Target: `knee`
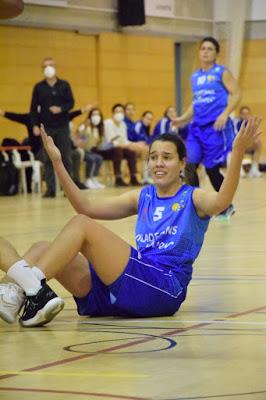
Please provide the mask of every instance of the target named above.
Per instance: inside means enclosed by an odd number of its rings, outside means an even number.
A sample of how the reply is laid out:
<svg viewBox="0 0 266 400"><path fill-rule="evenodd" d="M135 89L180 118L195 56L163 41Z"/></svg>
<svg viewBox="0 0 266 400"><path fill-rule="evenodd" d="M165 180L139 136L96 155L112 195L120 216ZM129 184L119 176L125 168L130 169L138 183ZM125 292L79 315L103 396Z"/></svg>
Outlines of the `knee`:
<svg viewBox="0 0 266 400"><path fill-rule="evenodd" d="M76 227L80 230L80 228L85 227L87 227L91 225L93 221L91 218L83 214L79 214L75 216L70 220L70 224Z"/></svg>
<svg viewBox="0 0 266 400"><path fill-rule="evenodd" d="M46 241L40 241L38 242L37 242L32 245L30 250L35 251L40 253L48 249L48 248L50 244L50 242Z"/></svg>

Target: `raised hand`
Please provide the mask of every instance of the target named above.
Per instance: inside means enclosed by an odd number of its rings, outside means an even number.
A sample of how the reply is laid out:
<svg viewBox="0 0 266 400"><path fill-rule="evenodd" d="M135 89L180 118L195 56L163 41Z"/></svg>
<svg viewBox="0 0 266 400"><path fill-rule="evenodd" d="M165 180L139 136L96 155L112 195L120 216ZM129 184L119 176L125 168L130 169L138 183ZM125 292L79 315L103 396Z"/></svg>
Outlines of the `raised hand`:
<svg viewBox="0 0 266 400"><path fill-rule="evenodd" d="M61 159L61 154L59 150L54 143L54 142L51 136L48 136L46 132L45 131L43 124L41 124L41 128L40 129L42 141L45 149L46 150L49 157L52 162L60 161Z"/></svg>
<svg viewBox="0 0 266 400"><path fill-rule="evenodd" d="M259 129L262 119L263 118L256 117L252 117L247 121L249 122L243 121L240 129L234 141L233 148L241 151L244 152L254 144L254 143L262 133L263 132Z"/></svg>
<svg viewBox="0 0 266 400"><path fill-rule="evenodd" d="M185 123L183 119L184 118L178 117L173 119L172 118L171 124L171 128L172 128L176 129L185 125Z"/></svg>

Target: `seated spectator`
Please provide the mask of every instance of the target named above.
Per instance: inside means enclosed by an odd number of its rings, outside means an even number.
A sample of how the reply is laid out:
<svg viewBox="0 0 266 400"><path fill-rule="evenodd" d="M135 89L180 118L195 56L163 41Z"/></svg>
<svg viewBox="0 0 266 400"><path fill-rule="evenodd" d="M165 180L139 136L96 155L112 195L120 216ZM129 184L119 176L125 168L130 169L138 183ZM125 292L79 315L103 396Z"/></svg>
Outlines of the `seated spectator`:
<svg viewBox="0 0 266 400"><path fill-rule="evenodd" d="M30 146L36 160L43 162L44 160L43 153L43 149L42 142L40 136L36 136L33 131L33 127L30 113L17 113L6 111L0 110L0 115L12 121L19 123L23 125L27 128L28 133L28 137L23 140L22 144ZM75 118L83 113L88 111L91 107L90 105L86 105L85 107L74 111L69 111L69 121L71 121ZM27 185L27 189L28 193L32 193L31 192L32 168L27 168L26 171ZM73 179L74 181L80 189L84 189L84 185L79 181L79 176L73 172ZM72 155L72 159L75 163L75 168L78 163L78 156L74 148ZM26 154L26 159L23 154L21 154L23 160L28 159ZM74 169L74 162L73 164L73 171ZM75 171L78 169L76 167Z"/></svg>
<svg viewBox="0 0 266 400"><path fill-rule="evenodd" d="M75 143L75 137L73 134L73 124L72 120L86 112L90 112L89 111L92 107L92 105L88 104L85 107L72 111L69 112L69 126L71 135L72 145L72 178L75 183L79 188L83 190L88 188L80 181L80 169L82 158L83 160L84 153L83 149L78 148L74 143Z"/></svg>
<svg viewBox="0 0 266 400"><path fill-rule="evenodd" d="M41 159L41 155L42 145L41 138L38 136L34 135L33 131L33 127L30 116L30 113L16 113L8 111L4 111L0 108L0 116L2 116L10 120L21 124L25 126L28 132L28 145L31 146L31 150L33 153L36 159Z"/></svg>
<svg viewBox="0 0 266 400"><path fill-rule="evenodd" d="M245 152L251 156L251 166L248 173L246 172L245 167L242 166L241 171L241 177L247 177L245 176L256 177L260 177L263 175L262 174L259 170L259 164L262 148L262 142L261 137L257 138L252 147ZM244 106L240 108L239 117L239 119L237 120L235 125L236 129L236 135L240 129L241 125L243 121L248 121L248 119L252 116L250 108L248 106ZM245 159L243 163L247 163L247 159Z"/></svg>
<svg viewBox="0 0 266 400"><path fill-rule="evenodd" d="M99 141L99 124L102 123L102 118L98 115L92 115L95 108L91 108L88 115L83 123L79 125L75 134L73 138L73 142L86 164L86 176L85 187L92 189L98 189L106 187L98 180L99 171L103 161L103 157L92 150L96 146Z"/></svg>
<svg viewBox="0 0 266 400"><path fill-rule="evenodd" d="M141 159L142 163L142 173L144 184L152 183L147 167L147 160L149 145L151 141L150 131L153 118L153 113L150 111L145 111L142 115L140 120L135 123L134 130L131 135L131 147L135 152L137 156Z"/></svg>
<svg viewBox="0 0 266 400"><path fill-rule="evenodd" d="M133 103L126 103L124 107L124 121L127 127L127 134L128 140L132 141L132 137L134 137L134 133L135 123L134 118L133 120L135 113L135 107Z"/></svg>
<svg viewBox="0 0 266 400"><path fill-rule="evenodd" d="M163 115L163 118L160 119L155 126L152 137L154 139L161 134L170 133L172 129L171 125L172 119L173 121L176 117L176 109L172 106L168 106Z"/></svg>
<svg viewBox="0 0 266 400"><path fill-rule="evenodd" d="M151 126L153 119L153 113L150 111L144 111L142 115L140 120L135 123L134 134L132 137L131 141L134 142L143 142L147 144L147 146L150 142L151 136L150 132Z"/></svg>
<svg viewBox="0 0 266 400"><path fill-rule="evenodd" d="M122 178L121 171L121 162L122 158L126 159L128 164L130 175L130 184L135 186L140 185L136 177L136 152L131 145L131 143L128 139L127 134L127 129L126 125L124 121L124 105L117 103L112 108L112 118L104 120L104 136L105 140L104 145L110 148L114 148L119 149L121 157L115 162L113 161L116 179L116 186L124 186L126 185Z"/></svg>
<svg viewBox="0 0 266 400"><path fill-rule="evenodd" d="M184 140L186 140L188 133L188 125L186 125L182 127L177 128L173 122L176 118L176 109L172 106L168 106L163 115L163 118L160 119L155 126L152 136L151 140L155 139L155 138L161 134L170 133L178 133L179 136Z"/></svg>

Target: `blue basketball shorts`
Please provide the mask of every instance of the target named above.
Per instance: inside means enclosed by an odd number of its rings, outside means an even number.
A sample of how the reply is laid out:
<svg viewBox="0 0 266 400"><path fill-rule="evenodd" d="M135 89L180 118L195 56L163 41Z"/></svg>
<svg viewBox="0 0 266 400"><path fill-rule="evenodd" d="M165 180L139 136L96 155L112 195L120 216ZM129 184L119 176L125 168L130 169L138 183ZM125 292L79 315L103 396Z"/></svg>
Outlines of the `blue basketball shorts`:
<svg viewBox="0 0 266 400"><path fill-rule="evenodd" d="M232 150L232 146L235 135L233 125L231 119L228 120L224 130L220 131L215 130L212 123L205 126L200 126L193 122L190 126L188 137L186 141L187 155L187 163L202 163L207 168L212 168L225 162L228 154Z"/></svg>
<svg viewBox="0 0 266 400"><path fill-rule="evenodd" d="M98 316L146 317L165 316L173 315L179 308L186 296L186 286L181 284L176 273L172 273L170 269L166 267L158 267L154 261L149 257L143 256L139 259L137 250L131 247L131 254L127 265L123 273L115 282L108 286L103 284L92 265L89 265L92 282L92 288L88 294L82 298L73 297L76 302L79 315Z"/></svg>

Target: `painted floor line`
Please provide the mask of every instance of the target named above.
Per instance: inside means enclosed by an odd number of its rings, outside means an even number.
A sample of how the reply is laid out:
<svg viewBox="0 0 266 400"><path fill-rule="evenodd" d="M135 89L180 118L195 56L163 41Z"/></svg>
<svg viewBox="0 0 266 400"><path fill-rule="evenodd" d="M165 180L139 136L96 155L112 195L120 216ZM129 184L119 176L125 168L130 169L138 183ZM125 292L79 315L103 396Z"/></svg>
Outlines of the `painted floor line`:
<svg viewBox="0 0 266 400"><path fill-rule="evenodd" d="M106 348L95 352L96 353L85 354L79 355L58 360L46 363L22 370L21 372L28 371L36 371L60 365L65 365L69 363L86 359L102 354L109 353L118 350L135 346L141 344L147 343L158 339L161 335L155 337L157 338L152 337L140 339ZM175 336L182 333L204 327L211 325L211 322L206 323L198 323L197 324L182 328L172 329L167 332L164 332L164 337L169 336ZM228 315L224 318L234 318L245 315L252 314L258 311L266 309L266 306L256 308ZM0 380L7 379L16 376L16 374L5 374L0 376Z"/></svg>

